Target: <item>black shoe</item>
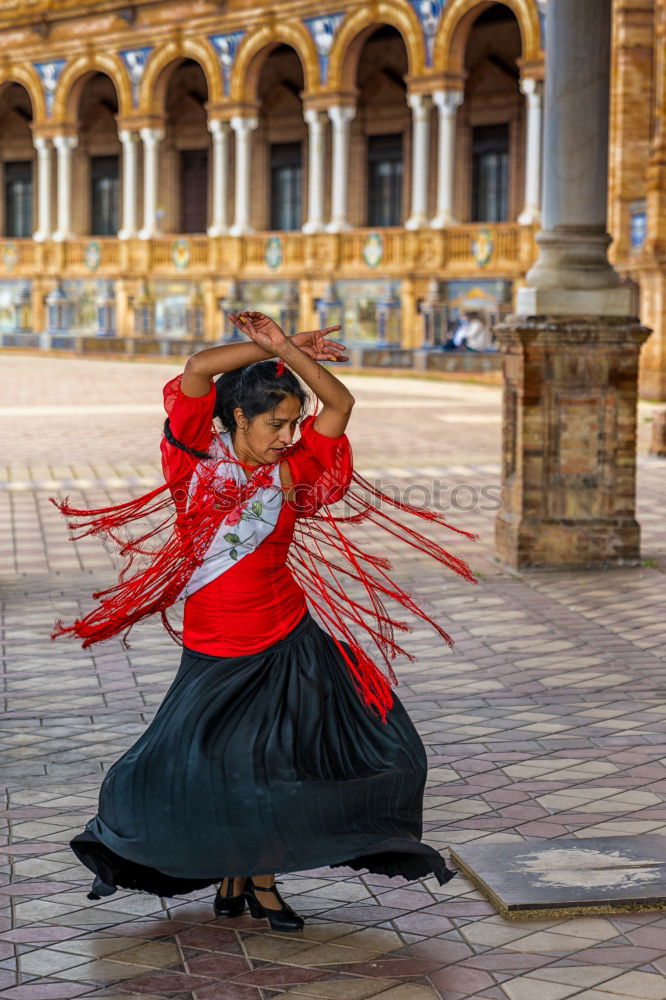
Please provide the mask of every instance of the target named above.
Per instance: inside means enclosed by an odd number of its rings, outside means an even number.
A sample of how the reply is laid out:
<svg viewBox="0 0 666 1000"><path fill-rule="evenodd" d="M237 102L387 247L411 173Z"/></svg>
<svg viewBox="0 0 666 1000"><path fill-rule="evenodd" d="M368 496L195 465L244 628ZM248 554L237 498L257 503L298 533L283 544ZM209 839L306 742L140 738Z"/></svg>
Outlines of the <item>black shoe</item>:
<svg viewBox="0 0 666 1000"><path fill-rule="evenodd" d="M273 930L284 931L297 931L303 929L304 921L281 897L275 885L268 888L255 885L249 876L244 891L244 895L246 899L252 916L258 919L265 917L269 920L270 925ZM263 906L256 897L255 890L273 892L282 905L280 910L269 909Z"/></svg>
<svg viewBox="0 0 666 1000"><path fill-rule="evenodd" d="M99 899L113 894L117 891L117 887L115 885L107 884L97 875L92 885L91 890L87 895L87 898L92 899Z"/></svg>
<svg viewBox="0 0 666 1000"><path fill-rule="evenodd" d="M245 897L244 892L238 895L232 896L234 880L232 876L228 880L227 889L224 897L220 891L221 886L218 888L213 905L215 913L219 916L227 918L237 917L243 914L245 907Z"/></svg>

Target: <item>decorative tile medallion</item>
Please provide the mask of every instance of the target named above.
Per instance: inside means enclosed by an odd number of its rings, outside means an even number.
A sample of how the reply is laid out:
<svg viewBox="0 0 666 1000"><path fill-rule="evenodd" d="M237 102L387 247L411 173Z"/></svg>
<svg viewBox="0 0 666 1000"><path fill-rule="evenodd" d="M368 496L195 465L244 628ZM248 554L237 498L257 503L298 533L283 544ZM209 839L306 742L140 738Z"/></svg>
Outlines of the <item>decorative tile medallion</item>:
<svg viewBox="0 0 666 1000"><path fill-rule="evenodd" d="M140 48L120 51L121 56L126 65L132 86L133 106L137 108L139 101L139 92L141 82L152 47L148 46Z"/></svg>
<svg viewBox="0 0 666 1000"><path fill-rule="evenodd" d="M67 60L63 60L35 63L34 65L40 77L44 91L47 115L50 117L52 113L55 94L60 76Z"/></svg>
<svg viewBox="0 0 666 1000"><path fill-rule="evenodd" d="M431 67L433 60L434 42L439 25L442 11L445 4L445 0L411 0L411 3L419 19L423 33L426 51L426 65Z"/></svg>
<svg viewBox="0 0 666 1000"><path fill-rule="evenodd" d="M210 36L210 40L216 50L222 72L224 93L227 98L229 96L230 90L231 73L237 49L240 42L245 33L244 31L240 31L225 34Z"/></svg>
<svg viewBox="0 0 666 1000"><path fill-rule="evenodd" d="M327 82L328 70L328 61L337 30L343 18L343 13L336 13L303 20L313 38L319 59L320 77L322 85Z"/></svg>
<svg viewBox="0 0 666 1000"><path fill-rule="evenodd" d="M184 239L179 239L174 241L172 248L172 259L175 267L179 269L185 269L189 266L191 258L190 247L188 241Z"/></svg>
<svg viewBox="0 0 666 1000"><path fill-rule="evenodd" d="M369 233L363 245L362 252L363 259L368 267L373 268L377 267L382 262L384 250L382 235L378 233Z"/></svg>
<svg viewBox="0 0 666 1000"><path fill-rule="evenodd" d="M101 248L99 242L95 240L88 243L85 248L84 253L84 262L87 268L92 271L97 270L101 262Z"/></svg>
<svg viewBox="0 0 666 1000"><path fill-rule="evenodd" d="M494 237L492 232L488 229L480 229L477 233L472 242L472 255L476 263L481 267L487 266L493 256L494 250Z"/></svg>
<svg viewBox="0 0 666 1000"><path fill-rule="evenodd" d="M5 268L9 271L13 270L18 261L18 248L15 242L8 242L3 246L2 253L2 257Z"/></svg>
<svg viewBox="0 0 666 1000"><path fill-rule="evenodd" d="M274 269L278 268L281 264L283 259L283 251L281 238L277 236L273 236L266 240L264 257L266 263L269 268Z"/></svg>

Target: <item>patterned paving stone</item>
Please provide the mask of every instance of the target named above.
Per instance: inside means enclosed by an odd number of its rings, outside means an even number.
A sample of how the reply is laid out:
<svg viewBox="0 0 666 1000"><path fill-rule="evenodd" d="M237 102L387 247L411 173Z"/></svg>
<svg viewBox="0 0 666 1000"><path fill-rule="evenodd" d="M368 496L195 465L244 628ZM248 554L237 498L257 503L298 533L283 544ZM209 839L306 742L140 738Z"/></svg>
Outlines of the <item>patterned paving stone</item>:
<svg viewBox="0 0 666 1000"><path fill-rule="evenodd" d="M76 997L265 1000L273 996L400 1000L560 1000L651 1000L666 996L666 917L655 913L569 920L505 922L460 875L444 888L431 878L411 883L336 868L283 875L285 895L308 919L301 936L277 935L247 915L230 922L214 917L209 890L169 901L124 891L105 901L86 900L89 878L66 844L95 811L101 776L146 727L174 675L179 651L154 624L137 629L128 651L115 641L93 651L47 640L52 621L85 607L93 590L110 584L116 567L113 553L91 538L72 543L48 495L65 495L91 506L135 496L159 481L160 387L178 370L172 365L3 357L6 376L0 419L5 467L0 468L0 528L9 545L0 563L4 672L0 695L0 764L4 797L0 805L0 999L35 1000ZM652 404L640 404L638 498L644 565L603 573L506 572L494 560L492 538L499 489L500 392L494 387L383 378L349 378L358 401L349 431L358 468L385 489L417 488L459 525L480 533L480 544L450 536L452 550L470 560L482 581L475 587L441 574L424 559L369 531L367 546L395 558L397 577L456 638L455 650L443 649L424 628L408 637L417 660L397 665L399 692L427 747L429 763L423 838L444 852L454 845L520 843L524 840L666 834L666 640L663 627L665 543L663 524L663 463L646 455Z"/></svg>

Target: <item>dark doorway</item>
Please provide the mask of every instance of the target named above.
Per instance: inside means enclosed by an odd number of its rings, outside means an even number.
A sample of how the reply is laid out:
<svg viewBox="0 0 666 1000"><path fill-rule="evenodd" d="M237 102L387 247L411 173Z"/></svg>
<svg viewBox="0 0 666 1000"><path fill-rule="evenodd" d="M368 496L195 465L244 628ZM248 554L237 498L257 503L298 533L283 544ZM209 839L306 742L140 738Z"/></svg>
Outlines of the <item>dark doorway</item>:
<svg viewBox="0 0 666 1000"><path fill-rule="evenodd" d="M509 186L509 125L507 124L475 126L472 131L472 199L471 222L503 222L508 220Z"/></svg>
<svg viewBox="0 0 666 1000"><path fill-rule="evenodd" d="M403 134L385 135L368 137L368 160L367 225L375 227L401 226L402 222L403 152Z"/></svg>
<svg viewBox="0 0 666 1000"><path fill-rule="evenodd" d="M180 189L181 193L180 232L187 233L205 233L207 228L208 156L207 150L183 150L180 155Z"/></svg>
<svg viewBox="0 0 666 1000"><path fill-rule="evenodd" d="M300 229L302 217L302 146L300 142L271 144L270 151L271 195L270 218L270 229L286 231Z"/></svg>
<svg viewBox="0 0 666 1000"><path fill-rule="evenodd" d="M119 156L99 156L91 157L91 234L105 236L116 235L118 230L119 170Z"/></svg>
<svg viewBox="0 0 666 1000"><path fill-rule="evenodd" d="M29 237L32 233L32 206L33 170L31 161L17 161L4 163L5 185L5 237Z"/></svg>

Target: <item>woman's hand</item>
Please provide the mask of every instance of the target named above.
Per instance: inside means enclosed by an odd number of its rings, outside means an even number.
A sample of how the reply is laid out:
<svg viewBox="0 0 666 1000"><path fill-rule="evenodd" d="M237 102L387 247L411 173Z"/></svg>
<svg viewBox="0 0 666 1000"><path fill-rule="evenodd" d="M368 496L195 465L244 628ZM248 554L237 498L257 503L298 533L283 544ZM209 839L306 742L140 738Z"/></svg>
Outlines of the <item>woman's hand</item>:
<svg viewBox="0 0 666 1000"><path fill-rule="evenodd" d="M328 360L344 362L350 360L345 354L345 346L335 341L326 338L326 335L341 329L340 324L327 328L297 333L288 339L311 358L318 361Z"/></svg>
<svg viewBox="0 0 666 1000"><path fill-rule="evenodd" d="M260 312L243 312L239 314L229 314L230 321L262 348L273 355L277 354L288 341L294 344L313 360L322 361L327 360L344 362L350 360L345 354L345 345L327 338L326 334L342 329L339 325L316 330L300 332L290 337L286 336L279 326L268 316Z"/></svg>
<svg viewBox="0 0 666 1000"><path fill-rule="evenodd" d="M229 318L234 325L248 336L260 347L271 354L277 354L288 343L288 339L280 327L268 316L260 312L243 312L239 314L229 314Z"/></svg>

